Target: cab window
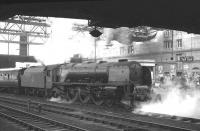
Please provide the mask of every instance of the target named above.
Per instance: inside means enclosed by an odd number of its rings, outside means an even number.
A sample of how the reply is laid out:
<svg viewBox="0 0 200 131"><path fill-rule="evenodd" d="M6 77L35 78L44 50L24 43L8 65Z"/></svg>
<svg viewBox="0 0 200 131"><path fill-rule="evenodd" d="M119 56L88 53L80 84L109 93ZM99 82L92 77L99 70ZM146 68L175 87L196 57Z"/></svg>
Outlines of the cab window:
<svg viewBox="0 0 200 131"><path fill-rule="evenodd" d="M47 70L47 76L50 77L51 75L51 71L49 70Z"/></svg>

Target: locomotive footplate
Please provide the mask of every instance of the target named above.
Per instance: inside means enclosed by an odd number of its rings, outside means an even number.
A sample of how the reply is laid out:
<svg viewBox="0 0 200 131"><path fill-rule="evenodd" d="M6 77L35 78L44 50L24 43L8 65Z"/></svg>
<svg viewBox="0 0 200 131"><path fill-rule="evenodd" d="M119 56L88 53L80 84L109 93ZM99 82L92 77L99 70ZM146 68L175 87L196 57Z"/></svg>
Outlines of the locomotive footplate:
<svg viewBox="0 0 200 131"><path fill-rule="evenodd" d="M103 83L83 83L71 82L65 83L67 82L53 82L53 86L73 86L71 85L76 86L102 86L100 87L113 86L115 87L120 86L129 86L132 84L125 82L117 82Z"/></svg>

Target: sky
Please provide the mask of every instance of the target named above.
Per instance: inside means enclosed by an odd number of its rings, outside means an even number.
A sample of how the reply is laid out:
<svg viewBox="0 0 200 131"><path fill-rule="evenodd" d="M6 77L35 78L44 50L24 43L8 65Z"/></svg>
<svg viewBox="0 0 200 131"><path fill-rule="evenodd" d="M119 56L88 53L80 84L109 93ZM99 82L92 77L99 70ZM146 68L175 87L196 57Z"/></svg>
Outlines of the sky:
<svg viewBox="0 0 200 131"><path fill-rule="evenodd" d="M73 54L79 53L84 55L85 56L89 56L92 50L93 38L87 33L80 33L73 31L72 32L72 27L73 23L87 24L87 21L83 20L70 19L58 18L50 18L51 23L52 21L51 28L52 32L49 39L47 41L44 45L38 46L34 46L34 45L30 47L30 55L31 55L35 56L38 60L42 61L46 64L50 64L61 63L68 60L69 58L73 56Z"/></svg>
<svg viewBox="0 0 200 131"><path fill-rule="evenodd" d="M29 55L35 56L37 60L41 61L46 64L53 64L62 63L69 60L74 54L81 54L83 57L88 58L94 58L94 49L95 51L94 43L94 39L89 33L89 32L82 33L78 33L78 32L72 30L72 27L74 23L84 24L87 25L88 21L86 20L75 19L59 18L51 18L51 16L48 20L50 21L51 25L50 29L52 33L51 32L50 38L48 38L44 45L34 45L30 46ZM105 49L106 47L106 41L105 39L97 42L97 57L119 56L120 52L120 48L121 44L116 41L110 41L114 44L113 45L110 49ZM19 45L17 44L10 44L10 48L9 53L12 54L18 55L19 53ZM0 54L7 54L8 52L8 47L7 43L1 43L0 46ZM105 34L106 35L108 35L107 41L109 37L109 31L108 30ZM157 39L153 39L153 43L154 42L160 41ZM158 32L157 36L163 34ZM135 44L144 44L142 43L138 42ZM1 38L3 36L1 35L0 35Z"/></svg>
<svg viewBox="0 0 200 131"><path fill-rule="evenodd" d="M51 30L50 37L45 41L44 45L30 45L29 51L29 55L34 56L39 61L47 65L52 64L62 63L67 61L75 54L80 54L85 58L94 58L94 49L95 51L94 42L94 37L92 37L89 33L89 32L82 33L75 31L72 30L73 24L75 23L88 25L88 21L86 20L75 19L63 18L51 18L51 17L47 19L49 21L51 25L50 30ZM119 54L120 47L119 49L119 47L121 44L115 41L112 41L114 46L110 47L110 49L106 49L106 41L105 39L103 40L97 41L97 52L97 57L102 57L115 56ZM18 55L19 53L19 45L17 44L10 44L9 54L14 55ZM1 43L0 46L0 54L8 54L8 44L6 43ZM38 37L36 40L39 39Z"/></svg>
<svg viewBox="0 0 200 131"><path fill-rule="evenodd" d="M94 49L95 51L94 43L94 39L89 33L89 32L82 33L78 32L72 30L73 23L86 24L87 26L88 21L84 20L73 19L59 18L50 18L51 23L51 28L52 32L50 37L46 43L44 45L40 46L31 46L30 49L30 55L31 55L35 56L38 60L43 62L46 64L51 64L62 63L69 60L74 54L80 54L85 58L94 58ZM104 57L119 54L119 51L115 52L108 50L104 49L107 47L105 47L106 41L101 40L97 42L97 57ZM113 42L116 44L111 48L119 50L119 47L117 46L121 45L117 42Z"/></svg>

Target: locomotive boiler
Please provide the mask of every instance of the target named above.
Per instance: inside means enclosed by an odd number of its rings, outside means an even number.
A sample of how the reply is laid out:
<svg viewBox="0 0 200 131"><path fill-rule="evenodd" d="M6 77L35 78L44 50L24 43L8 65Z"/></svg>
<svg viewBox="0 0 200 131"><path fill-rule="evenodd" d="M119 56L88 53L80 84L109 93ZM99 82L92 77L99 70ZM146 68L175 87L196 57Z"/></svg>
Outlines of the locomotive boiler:
<svg viewBox="0 0 200 131"><path fill-rule="evenodd" d="M122 99L127 100L135 99L134 100L148 99L150 91L151 83L151 73L147 67L142 67L138 62L132 61L125 61L121 62L111 62L89 63L65 64L60 66L60 78L59 82L54 82L54 86L56 86L61 92L57 94L62 94L65 99L70 103L72 103L78 99L83 103L87 103L91 100L94 104L99 105L105 103L109 105L120 102Z"/></svg>

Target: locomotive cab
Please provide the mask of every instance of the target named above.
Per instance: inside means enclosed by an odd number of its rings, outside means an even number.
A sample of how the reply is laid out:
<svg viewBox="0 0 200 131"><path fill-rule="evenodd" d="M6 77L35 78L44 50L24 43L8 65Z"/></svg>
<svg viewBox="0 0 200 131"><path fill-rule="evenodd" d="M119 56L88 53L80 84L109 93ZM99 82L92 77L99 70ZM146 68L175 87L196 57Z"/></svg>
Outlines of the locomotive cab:
<svg viewBox="0 0 200 131"><path fill-rule="evenodd" d="M141 72L139 77L140 79L140 84L136 85L134 89L134 91L136 99L138 99L144 101L148 99L150 99L151 83L152 85L151 73L149 69L147 67L143 66L141 68Z"/></svg>

